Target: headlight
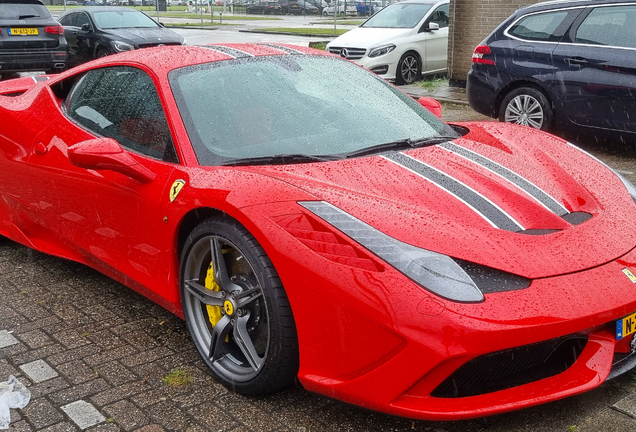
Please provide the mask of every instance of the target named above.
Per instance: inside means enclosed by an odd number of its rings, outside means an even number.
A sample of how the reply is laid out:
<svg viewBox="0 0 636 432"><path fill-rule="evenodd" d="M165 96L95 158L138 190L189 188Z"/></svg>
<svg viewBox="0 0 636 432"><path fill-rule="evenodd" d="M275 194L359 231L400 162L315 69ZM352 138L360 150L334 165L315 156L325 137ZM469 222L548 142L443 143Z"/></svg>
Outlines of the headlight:
<svg viewBox="0 0 636 432"><path fill-rule="evenodd" d="M585 151L580 148L569 142L568 141L568 145L569 145L588 156L607 168L615 174L623 184L626 188L631 198L636 204L636 188L631 182L626 179L619 173L615 170L602 161L591 154Z"/></svg>
<svg viewBox="0 0 636 432"><path fill-rule="evenodd" d="M393 51L396 47L394 44L388 44L386 45L381 46L374 48L372 48L369 53L368 57L372 58L377 57L388 54L389 53Z"/></svg>
<svg viewBox="0 0 636 432"><path fill-rule="evenodd" d="M134 50L134 46L124 42L118 41L111 41L110 43L112 47L115 52L121 52Z"/></svg>
<svg viewBox="0 0 636 432"><path fill-rule="evenodd" d="M516 290L526 288L530 285L530 280L516 275L461 260L456 260L448 256L410 245L393 238L385 234L332 205L323 201L298 202L298 203L372 252L422 287L448 300L467 303L484 302L483 291L489 293Z"/></svg>

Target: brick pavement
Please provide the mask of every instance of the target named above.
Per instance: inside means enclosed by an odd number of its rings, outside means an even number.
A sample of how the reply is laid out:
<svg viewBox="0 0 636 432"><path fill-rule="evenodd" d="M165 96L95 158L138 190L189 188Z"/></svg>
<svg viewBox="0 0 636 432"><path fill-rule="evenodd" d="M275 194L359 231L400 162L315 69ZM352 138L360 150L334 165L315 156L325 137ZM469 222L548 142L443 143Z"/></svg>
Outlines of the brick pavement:
<svg viewBox="0 0 636 432"><path fill-rule="evenodd" d="M56 432L85 430L94 432L129 431L147 432L260 431L424 431L447 432L474 431L502 432L531 431L624 432L636 430L636 385L630 373L605 384L594 391L543 406L479 420L446 423L418 422L367 411L306 392L300 387L291 388L267 397L249 398L228 391L210 376L194 347L181 320L133 291L82 265L42 254L0 237L0 382L13 374L31 390L32 400L24 409L12 411L11 432L34 431ZM183 386L169 385L164 379L176 369L191 380ZM456 110L465 108L448 106L446 115L454 118L470 115ZM618 161L630 169L634 161Z"/></svg>

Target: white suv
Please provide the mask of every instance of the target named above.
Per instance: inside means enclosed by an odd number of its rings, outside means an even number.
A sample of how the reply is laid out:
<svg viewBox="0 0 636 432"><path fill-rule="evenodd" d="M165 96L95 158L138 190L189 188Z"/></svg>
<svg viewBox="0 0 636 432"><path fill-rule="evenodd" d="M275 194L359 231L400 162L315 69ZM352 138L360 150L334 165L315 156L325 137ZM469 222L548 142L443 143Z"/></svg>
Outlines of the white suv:
<svg viewBox="0 0 636 432"><path fill-rule="evenodd" d="M390 4L358 27L331 41L327 46L328 51L355 62L388 80L394 80L400 84L411 84L423 74L432 74L447 71L447 55L449 12L449 0L407 0L402 2Z"/></svg>

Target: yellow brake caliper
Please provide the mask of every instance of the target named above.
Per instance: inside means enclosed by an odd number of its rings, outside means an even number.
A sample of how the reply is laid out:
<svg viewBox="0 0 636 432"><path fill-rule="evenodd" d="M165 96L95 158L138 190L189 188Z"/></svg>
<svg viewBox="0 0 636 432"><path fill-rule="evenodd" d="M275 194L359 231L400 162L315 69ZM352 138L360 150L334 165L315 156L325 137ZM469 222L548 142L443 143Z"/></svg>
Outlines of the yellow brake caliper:
<svg viewBox="0 0 636 432"><path fill-rule="evenodd" d="M219 292L221 290L220 286L216 282L214 276L214 271L212 261L207 270L205 281L205 287L208 289ZM209 318L209 320L213 327L221 320L222 316L222 307L218 306L206 305L207 310ZM225 342L229 342L229 338L226 334Z"/></svg>

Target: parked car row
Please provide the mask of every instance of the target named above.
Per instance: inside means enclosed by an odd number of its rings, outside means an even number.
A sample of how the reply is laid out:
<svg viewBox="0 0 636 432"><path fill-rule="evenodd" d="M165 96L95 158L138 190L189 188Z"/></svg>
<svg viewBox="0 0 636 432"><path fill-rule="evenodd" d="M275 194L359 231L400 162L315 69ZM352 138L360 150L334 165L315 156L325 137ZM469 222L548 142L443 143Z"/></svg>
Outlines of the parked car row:
<svg viewBox="0 0 636 432"><path fill-rule="evenodd" d="M48 73L60 72L69 67L97 58L120 52L161 45L183 45L185 41L183 37L159 24L142 12L129 8L102 6L68 9L55 20L40 0L0 0L0 75L20 71L44 71Z"/></svg>
<svg viewBox="0 0 636 432"><path fill-rule="evenodd" d="M309 1L303 0L281 0L277 1L257 1L246 6L246 13L251 14L292 14L299 15L303 14L312 15L318 15L319 11L318 7L317 7Z"/></svg>

